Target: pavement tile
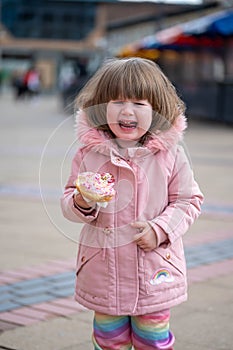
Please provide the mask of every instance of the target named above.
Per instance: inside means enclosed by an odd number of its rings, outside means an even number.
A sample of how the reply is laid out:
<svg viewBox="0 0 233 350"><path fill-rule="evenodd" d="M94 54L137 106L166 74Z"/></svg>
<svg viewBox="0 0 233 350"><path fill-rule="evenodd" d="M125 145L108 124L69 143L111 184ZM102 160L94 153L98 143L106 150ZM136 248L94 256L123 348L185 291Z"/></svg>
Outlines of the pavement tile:
<svg viewBox="0 0 233 350"><path fill-rule="evenodd" d="M34 273L34 277L42 277L52 275L61 272L61 269L58 267L52 266L54 267L50 267L49 264L41 264L41 265L29 267L28 267L23 270Z"/></svg>
<svg viewBox="0 0 233 350"><path fill-rule="evenodd" d="M55 305L51 303L40 303L42 304L33 305L32 308L35 309L44 311L58 315L63 316L67 316L76 313L76 310L71 309L69 308L63 307L56 305Z"/></svg>
<svg viewBox="0 0 233 350"><path fill-rule="evenodd" d="M68 270L74 270L76 265L76 259L71 259L73 260L49 260L48 263L54 264L56 266L60 266L66 268Z"/></svg>
<svg viewBox="0 0 233 350"><path fill-rule="evenodd" d="M227 258L233 258L233 246L227 246L226 249L225 249L219 253L220 255L220 259L222 256L222 259L227 259L225 258L229 259Z"/></svg>
<svg viewBox="0 0 233 350"><path fill-rule="evenodd" d="M32 278L32 274L27 272L22 271L18 269L14 270L8 270L5 272L3 273L10 277L15 277L19 279L27 279Z"/></svg>
<svg viewBox="0 0 233 350"><path fill-rule="evenodd" d="M67 272L59 274L58 274L51 276L50 280L54 282L66 280L74 279L75 275L75 272L73 271L69 271L71 272Z"/></svg>
<svg viewBox="0 0 233 350"><path fill-rule="evenodd" d="M0 281L0 287L5 285L5 282L4 281Z"/></svg>
<svg viewBox="0 0 233 350"><path fill-rule="evenodd" d="M24 275L25 276L25 280L28 279L36 278L37 274L38 276L37 270L35 270L35 268L29 266L25 266L27 267L17 269L17 272Z"/></svg>
<svg viewBox="0 0 233 350"><path fill-rule="evenodd" d="M51 302L51 304L56 305L63 307L70 308L77 311L77 312L87 310L87 309L80 304L72 298L73 299L67 298L63 298L59 299L55 299L55 300Z"/></svg>
<svg viewBox="0 0 233 350"><path fill-rule="evenodd" d="M216 230L217 231L205 232L205 234L200 236L194 235L189 235L189 234L184 236L184 246L186 247L204 244L215 241L219 241L224 240L228 238L232 238L232 231L228 231L226 230L222 231Z"/></svg>
<svg viewBox="0 0 233 350"><path fill-rule="evenodd" d="M19 315L14 314L11 312L5 312L0 314L0 320L3 321L4 321L19 325L25 325L23 326L35 324L37 321L37 320L27 317Z"/></svg>
<svg viewBox="0 0 233 350"><path fill-rule="evenodd" d="M17 326L16 325L9 322L0 321L0 333L6 331L13 329ZM1 346L0 348L1 350Z"/></svg>
<svg viewBox="0 0 233 350"><path fill-rule="evenodd" d="M40 320L45 320L49 318L54 317L54 314L49 313L49 312L37 310L30 307L23 307L25 308L20 308L16 310L12 311L12 313L18 315L28 317L35 319L39 321Z"/></svg>
<svg viewBox="0 0 233 350"><path fill-rule="evenodd" d="M20 289L15 288L12 293L17 297L29 297L34 295L38 295L42 294L47 293L50 291L50 286L45 284L44 285L42 281L42 284L38 286L33 286L23 289L22 288Z"/></svg>
<svg viewBox="0 0 233 350"><path fill-rule="evenodd" d="M201 265L201 260L196 260L198 259L190 261L187 260L186 265L187 263L187 268L189 269L197 267Z"/></svg>
<svg viewBox="0 0 233 350"><path fill-rule="evenodd" d="M37 322L36 324L29 327L19 327L11 332L4 332L0 337L0 344L11 349L24 350L61 350L75 345L74 349L79 350L93 350L93 346L91 342L93 312L83 312L82 313L76 314L66 317L54 317L54 318L44 322Z"/></svg>
<svg viewBox="0 0 233 350"><path fill-rule="evenodd" d="M75 292L74 285L73 287L64 289L56 290L54 290L51 294L57 298L66 297L74 295L74 290Z"/></svg>
<svg viewBox="0 0 233 350"><path fill-rule="evenodd" d="M15 301L21 305L31 305L41 303L39 302L49 301L55 298L53 296L49 294L40 294L38 295L22 297L16 297L15 295Z"/></svg>
<svg viewBox="0 0 233 350"><path fill-rule="evenodd" d="M50 285L50 289L52 292L55 291L64 289L73 288L74 288L75 284L75 281L73 276L73 279L72 279L65 281L58 281L55 283L51 283Z"/></svg>
<svg viewBox="0 0 233 350"><path fill-rule="evenodd" d="M205 257L203 260L203 265L208 264L214 263L219 261L219 257L217 257L213 254L210 254L206 256Z"/></svg>
<svg viewBox="0 0 233 350"><path fill-rule="evenodd" d="M233 271L233 259L229 259L220 262L214 266L215 265L211 265L210 268L214 271L216 271L218 276L230 274L230 276Z"/></svg>
<svg viewBox="0 0 233 350"><path fill-rule="evenodd" d="M3 312L12 310L20 307L21 306L20 304L10 300L8 300L2 303L0 303L0 312Z"/></svg>
<svg viewBox="0 0 233 350"><path fill-rule="evenodd" d="M20 280L19 278L14 278L16 277L9 276L2 274L0 274L0 283L3 284L10 284L16 282Z"/></svg>
<svg viewBox="0 0 233 350"><path fill-rule="evenodd" d="M5 271L1 271L0 274L1 279L3 278L7 278L12 279L13 282L16 281L24 279L22 277L18 275L13 273L13 271L8 272L8 270Z"/></svg>
<svg viewBox="0 0 233 350"><path fill-rule="evenodd" d="M220 261L226 259L233 258L233 239L227 239L229 240L224 240L216 242L211 242L207 244L203 245L204 244L192 247L187 247L185 250L185 254L187 262L187 267L189 268L193 268L199 265L207 264L211 262L215 262Z"/></svg>
<svg viewBox="0 0 233 350"><path fill-rule="evenodd" d="M199 282L203 281L207 279L216 278L220 276L229 275L233 273L233 259L229 260L226 260L216 263L208 265L200 266L196 267L198 268L190 269L188 271L188 279L189 283Z"/></svg>
<svg viewBox="0 0 233 350"><path fill-rule="evenodd" d="M70 288L74 288L75 282L75 278L74 275L72 279L68 278L70 279L66 280L56 281L55 283L55 281L49 284L51 290L58 290Z"/></svg>
<svg viewBox="0 0 233 350"><path fill-rule="evenodd" d="M39 277L45 276L44 275L45 271L40 268L32 267L31 266L29 267L30 266L26 267L25 266L24 271L31 273L32 273L34 278Z"/></svg>
<svg viewBox="0 0 233 350"><path fill-rule="evenodd" d="M43 271L43 275L46 276L54 274L63 272L64 269L62 267L58 266L55 265L55 264L45 263L47 264L39 265L39 268Z"/></svg>
<svg viewBox="0 0 233 350"><path fill-rule="evenodd" d="M15 289L20 289L24 290L28 288L35 288L39 287L44 283L45 279L42 277L40 278L36 278L28 280L18 282L11 286Z"/></svg>
<svg viewBox="0 0 233 350"><path fill-rule="evenodd" d="M0 304L4 302L13 296L12 295L10 292L10 291L1 291L0 294Z"/></svg>
<svg viewBox="0 0 233 350"><path fill-rule="evenodd" d="M52 277L51 277L49 281L54 285L57 285L61 284L59 285L70 283L75 280L75 273L73 272L71 273L70 273L66 275L55 275Z"/></svg>
<svg viewBox="0 0 233 350"><path fill-rule="evenodd" d="M0 288L0 293L3 293L8 292L12 290L12 285L1 285Z"/></svg>
<svg viewBox="0 0 233 350"><path fill-rule="evenodd" d="M54 263L50 265L50 271L55 271L55 273L65 273L71 271L69 270L74 270L74 266L72 266L72 268L69 266L65 266L63 265L62 267L62 264L54 264Z"/></svg>

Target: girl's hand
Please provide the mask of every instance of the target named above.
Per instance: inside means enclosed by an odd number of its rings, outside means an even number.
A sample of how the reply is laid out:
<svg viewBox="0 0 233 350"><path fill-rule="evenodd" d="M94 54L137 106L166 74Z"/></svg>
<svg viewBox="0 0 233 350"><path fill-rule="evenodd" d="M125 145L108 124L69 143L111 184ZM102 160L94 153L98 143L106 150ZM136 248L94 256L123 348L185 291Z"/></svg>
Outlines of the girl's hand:
<svg viewBox="0 0 233 350"><path fill-rule="evenodd" d="M146 222L139 222L139 221L131 224L131 226L137 229L138 229L139 233L134 236L134 240L138 246L146 252L148 252L156 248L157 246L157 238L155 233L151 226Z"/></svg>
<svg viewBox="0 0 233 350"><path fill-rule="evenodd" d="M91 201L92 202L87 202L82 196L80 193L78 193L74 195L73 200L74 198L74 203L81 208L86 209L90 209L95 206L95 202Z"/></svg>

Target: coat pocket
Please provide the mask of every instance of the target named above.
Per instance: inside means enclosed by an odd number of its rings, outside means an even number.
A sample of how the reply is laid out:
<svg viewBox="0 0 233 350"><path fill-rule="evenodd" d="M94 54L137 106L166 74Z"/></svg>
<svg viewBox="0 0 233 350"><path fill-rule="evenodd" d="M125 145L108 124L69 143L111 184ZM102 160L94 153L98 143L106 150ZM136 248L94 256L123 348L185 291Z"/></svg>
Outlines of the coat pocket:
<svg viewBox="0 0 233 350"><path fill-rule="evenodd" d="M163 291L172 288L177 287L186 283L186 271L185 258L183 252L178 257L173 248L169 248L165 249L163 248L159 248L155 250L144 255L144 268L145 280L144 280L146 292L148 294L152 294L158 291Z"/></svg>
<svg viewBox="0 0 233 350"><path fill-rule="evenodd" d="M81 291L83 296L83 293L93 297L107 298L108 293L109 271L108 264L108 260L106 256L103 259L103 249L84 246L80 245L79 249L77 265L76 274L76 292Z"/></svg>

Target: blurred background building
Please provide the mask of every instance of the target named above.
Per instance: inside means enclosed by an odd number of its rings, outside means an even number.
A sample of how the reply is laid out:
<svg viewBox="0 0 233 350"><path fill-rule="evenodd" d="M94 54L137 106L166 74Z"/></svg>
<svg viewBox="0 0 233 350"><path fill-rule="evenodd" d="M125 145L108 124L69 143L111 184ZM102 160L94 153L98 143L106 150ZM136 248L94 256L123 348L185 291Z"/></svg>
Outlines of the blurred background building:
<svg viewBox="0 0 233 350"><path fill-rule="evenodd" d="M233 69L232 64L233 48L233 17L222 23L221 28L227 28L226 32L217 33L213 32L202 35L197 29L208 25L202 22L209 16L218 16L221 11L228 14L232 14L233 0L212 1L208 0L170 0L132 1L112 0L100 1L88 0L84 1L72 0L0 0L1 15L0 26L0 79L4 87L12 83L12 76L17 76L31 67L35 67L40 74L41 89L46 92L62 91L64 106L68 105L76 92L82 87L86 80L98 67L106 57L142 56L157 61L177 87L187 103L189 108L189 112L194 115L217 119L220 111L222 120L228 121L232 120L232 87ZM193 23L196 30L189 34L189 40L184 43L189 25L199 18L199 22ZM158 43L159 37L164 39Z"/></svg>

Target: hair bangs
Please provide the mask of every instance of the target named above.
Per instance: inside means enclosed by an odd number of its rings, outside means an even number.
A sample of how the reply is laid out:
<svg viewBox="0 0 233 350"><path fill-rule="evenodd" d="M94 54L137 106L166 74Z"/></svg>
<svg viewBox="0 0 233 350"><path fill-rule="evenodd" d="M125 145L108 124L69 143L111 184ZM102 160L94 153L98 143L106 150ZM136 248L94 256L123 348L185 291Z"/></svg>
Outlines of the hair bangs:
<svg viewBox="0 0 233 350"><path fill-rule="evenodd" d="M135 65L129 64L130 65L124 64L126 65L121 64L113 70L109 71L105 78L102 82L101 97L99 102L103 103L111 100L124 99L147 100L152 103L152 98L153 94L152 89L153 84L152 84L150 75L146 74L142 67L138 66L135 61ZM105 87L103 90L103 86Z"/></svg>

